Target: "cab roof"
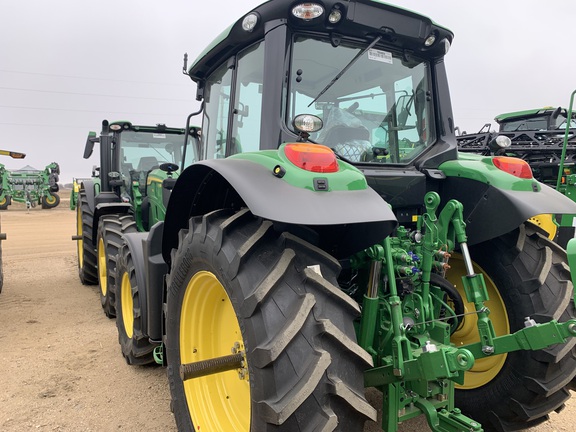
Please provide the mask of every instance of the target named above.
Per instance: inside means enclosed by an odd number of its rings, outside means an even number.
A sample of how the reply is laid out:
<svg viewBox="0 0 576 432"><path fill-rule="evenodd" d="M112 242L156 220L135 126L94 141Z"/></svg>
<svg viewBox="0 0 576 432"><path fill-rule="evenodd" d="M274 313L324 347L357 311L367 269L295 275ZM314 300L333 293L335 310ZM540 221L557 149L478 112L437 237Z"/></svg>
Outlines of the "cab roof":
<svg viewBox="0 0 576 432"><path fill-rule="evenodd" d="M189 69L188 74L196 83L207 77L220 62L249 45L263 38L265 33L274 27L286 23L293 28L330 34L334 32L346 37L373 37L378 34L386 34L388 44L411 50L420 55L428 52L436 57L442 57L445 49L439 50L440 41L445 38L451 43L454 35L450 30L438 25L424 15L377 0L352 0L344 2L340 0L325 0L313 2L323 6L325 12L321 17L308 21L299 20L292 16L291 9L299 3L292 0L269 0L245 14L225 30L202 52ZM256 27L249 32L242 29L242 21L249 13L255 13L259 18ZM326 17L335 8L339 8L343 16L337 24L328 23ZM436 36L436 42L430 47L424 47L423 42L433 32Z"/></svg>

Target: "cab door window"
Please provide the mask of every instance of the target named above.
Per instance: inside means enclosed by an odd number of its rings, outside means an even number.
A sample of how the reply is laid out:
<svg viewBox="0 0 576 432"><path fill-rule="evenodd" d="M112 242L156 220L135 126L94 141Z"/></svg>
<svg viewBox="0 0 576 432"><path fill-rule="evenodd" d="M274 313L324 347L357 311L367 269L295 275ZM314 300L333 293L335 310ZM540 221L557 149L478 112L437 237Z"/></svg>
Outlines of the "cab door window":
<svg viewBox="0 0 576 432"><path fill-rule="evenodd" d="M206 82L205 91L205 107L203 121L202 132L203 146L206 152L206 159L223 158L226 156L226 147L228 124L230 109L231 86L233 70L228 63L225 63L214 72Z"/></svg>
<svg viewBox="0 0 576 432"><path fill-rule="evenodd" d="M260 150L260 133L262 102L262 92L264 57L264 43L258 43L239 54L237 63L236 84L235 88L233 132L231 138L231 147L230 154Z"/></svg>

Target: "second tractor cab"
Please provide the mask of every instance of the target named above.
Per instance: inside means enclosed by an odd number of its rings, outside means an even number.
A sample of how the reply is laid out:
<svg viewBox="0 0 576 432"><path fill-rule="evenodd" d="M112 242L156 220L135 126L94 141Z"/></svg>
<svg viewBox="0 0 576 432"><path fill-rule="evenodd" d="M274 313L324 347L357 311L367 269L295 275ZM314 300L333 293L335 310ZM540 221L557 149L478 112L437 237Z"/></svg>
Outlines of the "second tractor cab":
<svg viewBox="0 0 576 432"><path fill-rule="evenodd" d="M90 131L85 147L84 158L88 158L92 155L95 142L100 144L100 164L94 170L92 179L82 179L73 199L77 213L78 266L81 281L86 284L99 284L101 289L101 300L105 313L110 317L115 317L115 281L113 272L123 233L149 230L152 225L164 218L166 205L171 191L181 169L197 161L198 128L171 128L161 124L155 126L135 125L127 121L108 122L104 119L100 135Z"/></svg>

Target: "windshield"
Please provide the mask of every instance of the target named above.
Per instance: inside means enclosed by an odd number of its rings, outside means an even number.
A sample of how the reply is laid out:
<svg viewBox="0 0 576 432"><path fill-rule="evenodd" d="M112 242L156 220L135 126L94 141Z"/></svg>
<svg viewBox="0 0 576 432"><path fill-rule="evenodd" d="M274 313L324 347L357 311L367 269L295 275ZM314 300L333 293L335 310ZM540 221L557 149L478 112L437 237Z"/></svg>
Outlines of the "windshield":
<svg viewBox="0 0 576 432"><path fill-rule="evenodd" d="M542 116L538 117L525 118L513 121L502 123L501 127L501 131L511 132L515 131L532 130L548 130L548 116Z"/></svg>
<svg viewBox="0 0 576 432"><path fill-rule="evenodd" d="M289 92L287 123L290 128L292 119L298 114L312 114L322 118L323 128L309 137L312 141L329 146L337 153L349 161L357 163L408 163L420 154L435 139L431 112L432 106L428 86L429 72L427 63L411 56L404 56L378 48L366 49L369 42L365 46L340 44L336 47L328 40L297 36L294 41Z"/></svg>
<svg viewBox="0 0 576 432"><path fill-rule="evenodd" d="M122 165L121 170L126 171L134 170L139 171L148 171L152 169L158 168L160 164L168 162L181 166L184 140L184 134L176 134L128 131L121 133L120 148ZM189 165L195 161L195 149L193 145L193 138L190 137L186 154L186 165Z"/></svg>
<svg viewBox="0 0 576 432"><path fill-rule="evenodd" d="M566 115L560 114L555 119L550 117L550 115L536 116L508 121L501 123L500 131L509 132L531 130L544 131L550 129L566 129ZM576 119L572 119L570 123L570 128L576 128ZM550 126L548 125L550 120Z"/></svg>
<svg viewBox="0 0 576 432"><path fill-rule="evenodd" d="M557 129L565 129L566 127L567 117L563 116L565 115L560 114L557 118L555 122L555 125ZM569 128L576 128L576 119L572 118L570 122Z"/></svg>

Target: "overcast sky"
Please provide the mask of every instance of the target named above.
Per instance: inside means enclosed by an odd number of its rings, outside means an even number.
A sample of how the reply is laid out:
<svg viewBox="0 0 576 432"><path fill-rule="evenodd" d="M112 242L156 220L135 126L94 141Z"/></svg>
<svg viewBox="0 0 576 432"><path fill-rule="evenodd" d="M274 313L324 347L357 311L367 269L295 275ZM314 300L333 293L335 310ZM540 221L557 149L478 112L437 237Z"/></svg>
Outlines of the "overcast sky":
<svg viewBox="0 0 576 432"><path fill-rule="evenodd" d="M198 107L195 98L195 84L181 72L183 53L187 52L192 60L226 27L262 1L258 0L163 0L108 0L88 1L66 0L0 0L0 148L25 152L28 156L23 162L4 157L0 161L10 169L16 169L28 164L40 169L52 161L61 163L61 181L68 182L74 177L90 177L92 166L98 164L96 151L90 160L81 159L88 130L100 131L102 120L129 120L136 124L164 123L174 127L183 127L187 115ZM572 37L576 19L576 2L572 0L488 0L480 1L450 0L398 0L392 3L421 13L455 32L455 39L446 60L456 123L463 131L476 131L500 113L546 106L568 106L571 92L576 88L576 58Z"/></svg>

